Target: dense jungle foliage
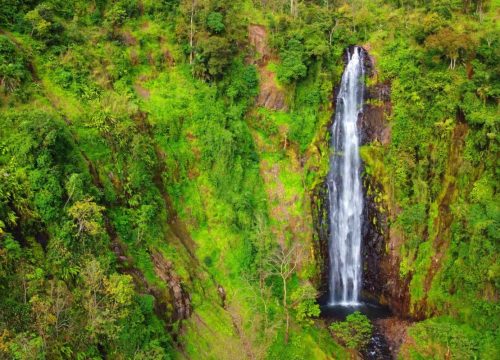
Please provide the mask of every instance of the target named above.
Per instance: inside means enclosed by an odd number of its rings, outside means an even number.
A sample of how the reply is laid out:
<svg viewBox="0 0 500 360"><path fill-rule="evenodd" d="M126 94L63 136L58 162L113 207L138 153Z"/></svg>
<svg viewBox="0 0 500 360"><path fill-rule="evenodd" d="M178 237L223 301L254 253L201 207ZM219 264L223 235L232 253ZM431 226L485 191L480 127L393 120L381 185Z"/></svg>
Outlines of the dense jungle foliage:
<svg viewBox="0 0 500 360"><path fill-rule="evenodd" d="M349 322L328 327L319 318L318 293L321 268L311 214L311 192L324 180L328 167L328 127L332 114L333 90L344 68L343 53L349 45L363 45L374 59L374 76L366 81L391 86L391 111L386 113L391 141L370 143L362 148L366 174L382 185L375 196L388 214L390 236L397 245L400 278L407 281L412 306L406 317L414 320L398 355L403 358L499 359L500 289L498 163L500 75L499 0L95 0L0 0L0 358L11 359L311 359L350 358L372 327L360 316L351 317L362 337L348 340Z"/></svg>

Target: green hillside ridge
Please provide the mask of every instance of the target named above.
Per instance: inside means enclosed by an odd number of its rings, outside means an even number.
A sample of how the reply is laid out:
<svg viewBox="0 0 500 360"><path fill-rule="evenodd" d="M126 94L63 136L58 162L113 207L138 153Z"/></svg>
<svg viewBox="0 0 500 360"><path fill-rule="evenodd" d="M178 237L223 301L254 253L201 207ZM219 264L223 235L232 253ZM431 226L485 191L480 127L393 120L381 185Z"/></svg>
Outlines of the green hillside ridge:
<svg viewBox="0 0 500 360"><path fill-rule="evenodd" d="M407 281L410 307L404 318L413 320L397 356L404 359L498 359L500 346L498 297L500 285L499 246L498 148L500 79L499 1L355 1L146 0L44 1L0 0L0 359L342 359L359 357L319 316L318 298L323 264L313 223L311 197L328 172L330 126L334 91L343 73L345 48L356 44L366 48L375 66L367 85L384 84L390 87L390 111L385 114L391 138L387 143L371 142L361 148L365 174L380 185L376 197L387 213L389 237L397 246L400 279Z"/></svg>

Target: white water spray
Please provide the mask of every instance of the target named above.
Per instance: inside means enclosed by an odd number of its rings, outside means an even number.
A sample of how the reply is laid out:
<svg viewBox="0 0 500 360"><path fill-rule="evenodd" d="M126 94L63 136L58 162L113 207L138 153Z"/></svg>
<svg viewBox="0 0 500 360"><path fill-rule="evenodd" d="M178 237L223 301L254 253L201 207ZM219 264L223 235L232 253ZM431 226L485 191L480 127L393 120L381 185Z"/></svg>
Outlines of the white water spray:
<svg viewBox="0 0 500 360"><path fill-rule="evenodd" d="M336 112L332 130L332 138L331 147L333 151L330 160L330 169L327 180L329 193L330 213L330 233L329 246L330 272L329 276L330 304L352 306L358 304L361 282L362 263L361 258L361 237L363 198L360 176L359 138L357 126L358 116L362 110L364 91L364 81L363 53L359 47L354 47L352 54L348 53L348 63L343 74L339 93L336 104Z"/></svg>

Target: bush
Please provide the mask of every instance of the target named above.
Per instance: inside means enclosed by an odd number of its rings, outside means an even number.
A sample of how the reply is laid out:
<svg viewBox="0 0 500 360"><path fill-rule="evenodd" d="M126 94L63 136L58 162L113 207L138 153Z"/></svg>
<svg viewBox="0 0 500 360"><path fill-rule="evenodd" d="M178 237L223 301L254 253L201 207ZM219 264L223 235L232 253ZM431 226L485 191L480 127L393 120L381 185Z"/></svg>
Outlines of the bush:
<svg viewBox="0 0 500 360"><path fill-rule="evenodd" d="M348 315L345 321L341 322L335 322L330 325L330 328L335 338L345 346L351 349L360 350L367 346L370 340L373 328L368 318L364 315L357 311L352 314Z"/></svg>
<svg viewBox="0 0 500 360"><path fill-rule="evenodd" d="M307 73L307 68L303 61L304 55L305 50L303 44L299 40L295 39L288 40L288 42L285 50L280 53L282 61L278 69L277 74L280 81L284 83L288 83L305 77Z"/></svg>
<svg viewBox="0 0 500 360"><path fill-rule="evenodd" d="M27 67L27 61L24 55L17 50L15 44L5 36L0 36L0 90L4 93L12 93L31 77Z"/></svg>
<svg viewBox="0 0 500 360"><path fill-rule="evenodd" d="M487 340L490 334L486 333L481 336L467 325L460 324L447 317L430 319L415 325L409 329L409 334L414 342L414 346L409 352L410 358L430 357L441 358L449 357L459 359L470 359L475 357L474 355L478 353L479 347L479 339L483 340Z"/></svg>
<svg viewBox="0 0 500 360"><path fill-rule="evenodd" d="M294 308L296 312L296 318L301 324L306 325L311 325L314 323L312 319L318 317L320 314L320 308L316 301L317 295L317 291L311 283L306 283L301 285L292 293L291 298Z"/></svg>
<svg viewBox="0 0 500 360"><path fill-rule="evenodd" d="M221 13L217 12L213 12L208 15L207 20L207 26L212 32L217 33L221 33L225 28L223 21L223 16Z"/></svg>

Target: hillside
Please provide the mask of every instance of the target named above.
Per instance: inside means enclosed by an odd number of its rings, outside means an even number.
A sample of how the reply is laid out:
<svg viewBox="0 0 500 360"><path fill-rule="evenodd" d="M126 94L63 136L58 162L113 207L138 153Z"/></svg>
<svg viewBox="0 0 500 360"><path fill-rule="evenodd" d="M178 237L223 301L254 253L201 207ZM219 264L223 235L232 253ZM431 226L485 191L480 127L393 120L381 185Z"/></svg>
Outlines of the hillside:
<svg viewBox="0 0 500 360"><path fill-rule="evenodd" d="M328 235L325 180L329 171L331 127L348 48L358 44L366 53L365 101L361 117L365 231L363 235L363 295L391 309L392 318L373 323L392 346L393 355L405 359L494 359L499 357L500 290L498 165L500 66L499 4L497 0L368 1L136 0L0 0L0 359L319 359L369 357L359 346L351 346L321 313L319 304L327 291Z"/></svg>

